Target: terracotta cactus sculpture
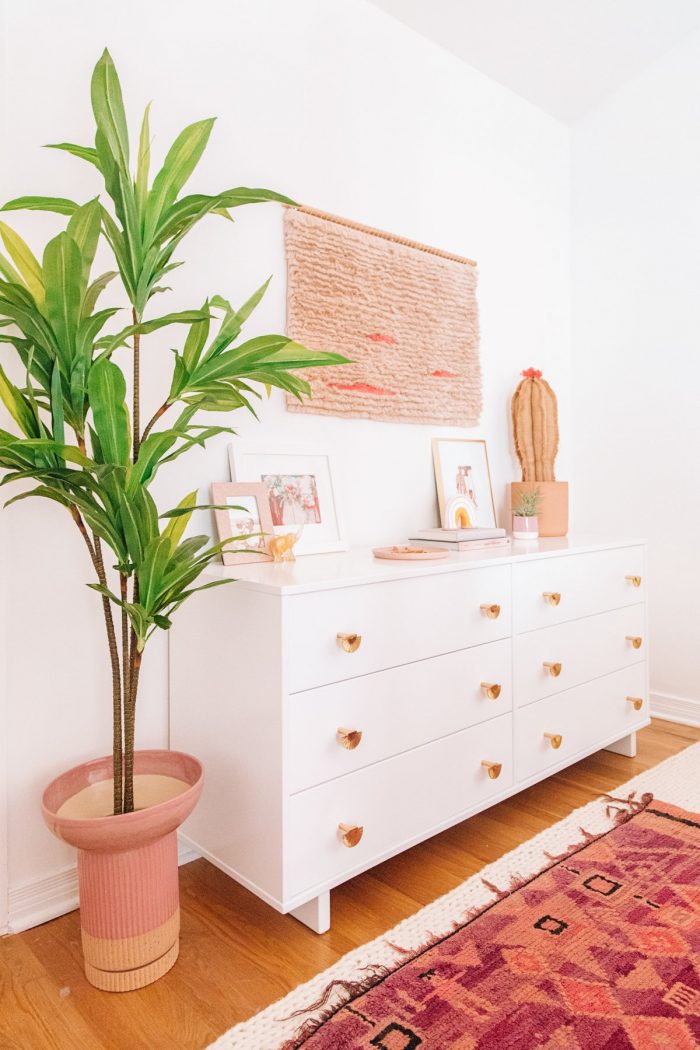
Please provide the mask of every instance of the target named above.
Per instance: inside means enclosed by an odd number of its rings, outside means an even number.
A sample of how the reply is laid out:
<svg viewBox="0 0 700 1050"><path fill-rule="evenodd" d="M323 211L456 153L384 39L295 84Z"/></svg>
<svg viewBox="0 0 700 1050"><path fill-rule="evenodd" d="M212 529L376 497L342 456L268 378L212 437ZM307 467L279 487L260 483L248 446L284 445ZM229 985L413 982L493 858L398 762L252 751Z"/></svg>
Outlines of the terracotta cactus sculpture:
<svg viewBox="0 0 700 1050"><path fill-rule="evenodd" d="M522 378L512 399L512 416L515 447L522 471L522 481L511 483L511 506L515 507L522 494L536 483L542 497L542 508L539 515L539 535L543 537L565 536L568 528L568 483L555 481L554 463L558 450L559 438L557 399L551 387L542 377L541 371L529 367L521 373Z"/></svg>
<svg viewBox="0 0 700 1050"><path fill-rule="evenodd" d="M531 368L521 372L523 377L512 398L512 415L515 446L522 470L522 481L527 482L555 481L554 462L558 451L559 437L556 395L539 370Z"/></svg>

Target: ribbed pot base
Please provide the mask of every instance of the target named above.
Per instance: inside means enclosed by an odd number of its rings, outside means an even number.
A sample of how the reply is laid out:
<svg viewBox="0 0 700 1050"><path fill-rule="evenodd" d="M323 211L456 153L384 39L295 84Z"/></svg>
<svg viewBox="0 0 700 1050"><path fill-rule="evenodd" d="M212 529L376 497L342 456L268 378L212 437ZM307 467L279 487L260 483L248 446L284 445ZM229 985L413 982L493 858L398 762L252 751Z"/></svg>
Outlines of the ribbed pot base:
<svg viewBox="0 0 700 1050"><path fill-rule="evenodd" d="M143 986L157 979L171 967L177 958L180 924L176 833L172 831L158 840L136 849L107 853L79 851L78 863L80 888L81 935L87 977L92 984L105 990L124 991Z"/></svg>
<svg viewBox="0 0 700 1050"><path fill-rule="evenodd" d="M123 992L135 990L156 981L171 969L177 960L179 952L179 939L162 957L140 968L122 971L107 971L98 969L85 960L84 964L86 977L90 984L101 990L112 992Z"/></svg>

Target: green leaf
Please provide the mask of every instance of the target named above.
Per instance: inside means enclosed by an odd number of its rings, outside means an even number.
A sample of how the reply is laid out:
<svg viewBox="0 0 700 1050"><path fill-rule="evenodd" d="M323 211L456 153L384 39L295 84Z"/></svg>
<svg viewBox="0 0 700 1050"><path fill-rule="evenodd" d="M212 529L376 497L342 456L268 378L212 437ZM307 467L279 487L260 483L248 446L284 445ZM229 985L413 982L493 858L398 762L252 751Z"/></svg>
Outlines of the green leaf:
<svg viewBox="0 0 700 1050"><path fill-rule="evenodd" d="M81 310L81 318L86 318L92 313L96 305L97 300L102 292L111 281L118 275L118 271L108 271L96 278L87 288L83 300Z"/></svg>
<svg viewBox="0 0 700 1050"><path fill-rule="evenodd" d="M67 507L71 506L71 501L69 497L50 487L41 485L31 490L20 493L4 503L4 508L7 508L13 504L29 498L40 497L51 499Z"/></svg>
<svg viewBox="0 0 700 1050"><path fill-rule="evenodd" d="M37 307L35 300L29 292L23 285L0 282L0 315L10 318L20 329L24 336L36 346L42 348L52 359L58 352L59 348L53 330Z"/></svg>
<svg viewBox="0 0 700 1050"><path fill-rule="evenodd" d="M195 489L181 500L176 509L180 513L171 520L163 531L163 536L170 539L173 551L179 543L188 525L197 502L198 490Z"/></svg>
<svg viewBox="0 0 700 1050"><path fill-rule="evenodd" d="M65 198L41 196L25 196L9 201L0 208L1 211L31 210L52 212L65 215L72 215L80 206L75 202Z"/></svg>
<svg viewBox="0 0 700 1050"><path fill-rule="evenodd" d="M135 186L136 203L139 214L143 217L148 191L148 179L150 164L150 131L149 124L150 102L145 109L140 133Z"/></svg>
<svg viewBox="0 0 700 1050"><path fill-rule="evenodd" d="M67 373L75 351L75 338L83 295L82 262L79 249L75 241L66 232L62 232L46 244L43 260L43 270L45 285L47 316L55 335L60 357Z"/></svg>
<svg viewBox="0 0 700 1050"><path fill-rule="evenodd" d="M163 165L156 177L148 197L145 215L145 240L149 243L159 224L164 211L170 207L194 170L204 151L215 120L211 118L191 124L180 133L168 152Z"/></svg>
<svg viewBox="0 0 700 1050"><path fill-rule="evenodd" d="M159 536L157 509L151 496L145 488L139 488L127 494L123 489L118 492L119 516L122 526L129 556L133 564L138 566L143 562L145 549L154 537Z"/></svg>
<svg viewBox="0 0 700 1050"><path fill-rule="evenodd" d="M210 317L206 316L200 321L194 322L191 326L186 338L183 350L183 357L184 365L190 372L199 360L201 353L204 348L208 336L210 324ZM202 308L202 312L208 315L209 309L209 302L206 300Z"/></svg>
<svg viewBox="0 0 700 1050"><path fill-rule="evenodd" d="M131 492L139 486L148 484L154 475L166 455L182 435L180 431L166 430L151 433L141 442L137 461L131 469L127 491Z"/></svg>
<svg viewBox="0 0 700 1050"><path fill-rule="evenodd" d="M124 236L106 208L102 207L102 219L104 232L114 254L121 275L125 290L129 298L133 303L136 293L136 277L134 273L128 248L125 242Z"/></svg>
<svg viewBox="0 0 700 1050"><path fill-rule="evenodd" d="M22 278L18 271L14 268L8 259L0 253L0 273L8 282L24 286ZM6 320L4 324L8 323Z"/></svg>
<svg viewBox="0 0 700 1050"><path fill-rule="evenodd" d="M54 363L52 375L51 388L52 428L52 432L54 441L60 444L65 444L63 396L59 365L57 359Z"/></svg>
<svg viewBox="0 0 700 1050"><path fill-rule="evenodd" d="M44 302L44 285L41 267L38 261L22 238L10 227L0 221L0 235L7 251L18 270L26 286L39 306Z"/></svg>
<svg viewBox="0 0 700 1050"><path fill-rule="evenodd" d="M161 217L157 230L158 237L161 241L176 234L187 224L198 219L211 212L220 212L224 209L233 208L253 203L274 202L294 206L294 201L283 195L270 190L259 188L236 187L214 195L188 195L175 202Z"/></svg>
<svg viewBox="0 0 700 1050"><path fill-rule="evenodd" d="M35 437L30 437L22 439L17 439L17 446L30 454L55 453L61 458L87 469L93 468L95 464L79 450L76 446L59 443L51 438Z"/></svg>
<svg viewBox="0 0 700 1050"><path fill-rule="evenodd" d="M71 236L78 246L82 261L82 276L83 282L86 286L94 259L101 228L101 209L99 200L95 198L75 211L68 224L66 233Z"/></svg>
<svg viewBox="0 0 700 1050"><path fill-rule="evenodd" d="M125 400L126 394L126 384L121 370L105 357L96 362L90 370L88 377L88 396L104 462L124 466L128 464L131 444L130 435L129 415Z"/></svg>
<svg viewBox="0 0 700 1050"><path fill-rule="evenodd" d="M169 536L160 536L150 541L144 555L143 561L136 569L139 585L139 601L148 613L158 609L158 599L172 551L172 544Z"/></svg>
<svg viewBox="0 0 700 1050"><path fill-rule="evenodd" d="M92 164L100 170L100 166L96 149L92 147L87 147L78 145L71 143L58 143L56 144L47 144L45 148L55 149L69 153Z"/></svg>
<svg viewBox="0 0 700 1050"><path fill-rule="evenodd" d="M115 335L99 341L98 346L104 349L108 355L121 346L126 345L126 340L135 333L146 334L173 324L187 324L201 320L205 315L200 311L189 310L170 314L137 324L128 326Z"/></svg>
<svg viewBox="0 0 700 1050"><path fill-rule="evenodd" d="M128 174L129 166L129 151L128 132L119 79L112 58L106 48L94 68L91 84L91 98L93 111L98 129L103 135L114 159L123 174Z"/></svg>
<svg viewBox="0 0 700 1050"><path fill-rule="evenodd" d="M38 437L39 429L29 402L7 377L4 371L0 365L0 398L16 423L27 437Z"/></svg>

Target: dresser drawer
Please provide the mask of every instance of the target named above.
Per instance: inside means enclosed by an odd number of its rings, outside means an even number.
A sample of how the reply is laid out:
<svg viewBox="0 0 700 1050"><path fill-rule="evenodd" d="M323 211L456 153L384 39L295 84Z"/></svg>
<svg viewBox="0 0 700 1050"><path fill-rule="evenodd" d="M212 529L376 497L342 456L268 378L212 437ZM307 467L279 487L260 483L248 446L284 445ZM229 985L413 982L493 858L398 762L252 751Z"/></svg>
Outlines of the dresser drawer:
<svg viewBox="0 0 700 1050"><path fill-rule="evenodd" d="M287 702L287 790L292 793L337 777L502 714L511 709L511 642L507 639L428 659L292 695Z"/></svg>
<svg viewBox="0 0 700 1050"><path fill-rule="evenodd" d="M378 861L382 857L430 834L433 829L512 786L512 716L508 714L288 798L285 831L285 896L287 900L304 891L340 881ZM341 841L340 824L364 829L359 843L350 849ZM499 777L491 779L481 760L502 764Z"/></svg>
<svg viewBox="0 0 700 1050"><path fill-rule="evenodd" d="M516 610L515 631L521 633L604 611L638 603L645 599L644 560L644 546L634 546L610 550L546 558L515 564L513 568L513 599Z"/></svg>
<svg viewBox="0 0 700 1050"><path fill-rule="evenodd" d="M564 763L577 753L610 739L616 732L621 737L648 722L648 699L646 691L646 664L638 664L518 709L515 713L515 759L517 780L525 780L558 763ZM562 737L560 745L557 749L545 734ZM634 703L626 697L644 701L641 710L635 710Z"/></svg>
<svg viewBox="0 0 700 1050"><path fill-rule="evenodd" d="M647 641L645 637L645 605L635 605L516 636L514 652L514 693L519 706L565 690L624 667L643 661L646 655Z"/></svg>
<svg viewBox="0 0 700 1050"><path fill-rule="evenodd" d="M496 567L422 576L394 581L286 596L283 605L283 624L285 687L287 692L294 692L362 675L510 636L510 567ZM345 651L338 639L339 634L362 637L356 651ZM496 618L489 618L481 605L494 607Z"/></svg>

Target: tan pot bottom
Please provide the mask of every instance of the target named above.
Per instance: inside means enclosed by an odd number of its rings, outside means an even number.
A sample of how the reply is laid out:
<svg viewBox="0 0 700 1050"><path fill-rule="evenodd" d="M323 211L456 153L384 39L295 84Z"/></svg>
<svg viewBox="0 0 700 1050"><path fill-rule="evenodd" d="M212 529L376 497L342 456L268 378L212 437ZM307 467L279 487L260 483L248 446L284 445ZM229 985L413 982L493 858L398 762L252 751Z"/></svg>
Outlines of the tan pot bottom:
<svg viewBox="0 0 700 1050"><path fill-rule="evenodd" d="M85 975L90 984L99 989L110 992L123 992L135 990L148 985L159 979L172 968L177 960L179 952L179 939L162 957L140 968L122 971L109 971L99 969L93 966L85 958L84 963Z"/></svg>
<svg viewBox="0 0 700 1050"><path fill-rule="evenodd" d="M91 984L103 990L112 991L127 991L142 987L156 980L173 966L178 956L180 924L179 906L174 914L160 925L140 935L128 937L93 937L84 927L81 931L81 936L86 975Z"/></svg>
<svg viewBox="0 0 700 1050"><path fill-rule="evenodd" d="M522 491L530 492L534 488L539 490L542 496L542 502L541 509L538 514L538 529L540 537L562 537L567 535L568 529L568 482L515 482L511 483L511 506L515 506Z"/></svg>

